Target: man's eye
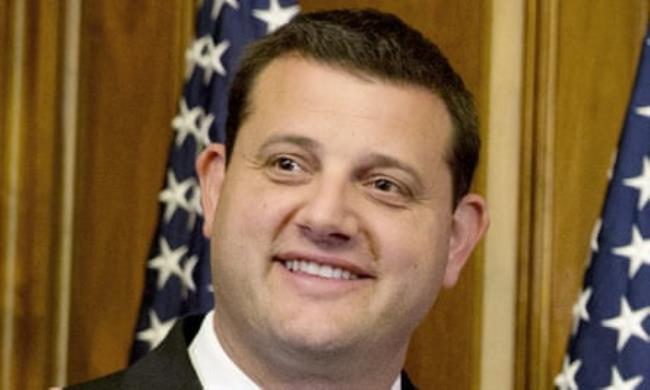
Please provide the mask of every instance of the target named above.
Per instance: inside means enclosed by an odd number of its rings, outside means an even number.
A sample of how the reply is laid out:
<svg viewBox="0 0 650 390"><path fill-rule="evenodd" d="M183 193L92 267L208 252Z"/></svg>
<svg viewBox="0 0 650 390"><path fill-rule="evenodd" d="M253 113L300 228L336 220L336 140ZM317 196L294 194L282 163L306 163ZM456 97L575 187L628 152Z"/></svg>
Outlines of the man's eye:
<svg viewBox="0 0 650 390"><path fill-rule="evenodd" d="M409 187L398 181L389 178L381 177L371 178L367 183L368 187L371 191L370 194L375 198L390 205L399 206L405 205L407 203L413 198L413 194L409 188Z"/></svg>
<svg viewBox="0 0 650 390"><path fill-rule="evenodd" d="M273 182L280 184L296 185L307 182L311 177L313 173L313 166L308 159L297 153L278 153L264 157L262 168L265 175Z"/></svg>
<svg viewBox="0 0 650 390"><path fill-rule="evenodd" d="M274 166L280 170L285 171L296 171L301 169L300 165L294 160L290 158L286 157L280 157L275 160L274 165Z"/></svg>
<svg viewBox="0 0 650 390"><path fill-rule="evenodd" d="M403 192L399 186L395 183L387 179L381 178L375 180L372 184L374 188L380 191L384 192L388 192L399 193Z"/></svg>

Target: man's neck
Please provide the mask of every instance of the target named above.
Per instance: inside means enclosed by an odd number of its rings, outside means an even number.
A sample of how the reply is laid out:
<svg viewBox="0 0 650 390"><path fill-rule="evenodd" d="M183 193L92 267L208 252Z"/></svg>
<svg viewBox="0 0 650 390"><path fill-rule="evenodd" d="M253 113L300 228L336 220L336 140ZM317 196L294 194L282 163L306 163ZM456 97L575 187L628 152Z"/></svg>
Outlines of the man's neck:
<svg viewBox="0 0 650 390"><path fill-rule="evenodd" d="M302 389L306 388L315 389L357 388L362 389L390 389L399 377L404 363L407 345L398 350L381 349L364 351L357 350L320 353L320 351L298 351L266 344L247 334L241 334L237 331L231 332L232 327L227 326L227 321L217 315L214 320L215 333L225 352L241 370L262 388Z"/></svg>

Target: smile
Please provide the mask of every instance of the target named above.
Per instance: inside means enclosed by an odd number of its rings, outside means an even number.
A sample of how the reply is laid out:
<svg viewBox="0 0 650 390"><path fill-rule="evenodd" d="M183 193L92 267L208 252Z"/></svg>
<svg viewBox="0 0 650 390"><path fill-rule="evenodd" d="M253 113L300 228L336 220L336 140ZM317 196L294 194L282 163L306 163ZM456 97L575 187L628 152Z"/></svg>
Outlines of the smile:
<svg viewBox="0 0 650 390"><path fill-rule="evenodd" d="M359 276L344 269L327 265L322 265L315 262L297 259L295 260L286 260L281 262L285 268L292 272L301 273L328 279L343 280L354 280L359 279Z"/></svg>

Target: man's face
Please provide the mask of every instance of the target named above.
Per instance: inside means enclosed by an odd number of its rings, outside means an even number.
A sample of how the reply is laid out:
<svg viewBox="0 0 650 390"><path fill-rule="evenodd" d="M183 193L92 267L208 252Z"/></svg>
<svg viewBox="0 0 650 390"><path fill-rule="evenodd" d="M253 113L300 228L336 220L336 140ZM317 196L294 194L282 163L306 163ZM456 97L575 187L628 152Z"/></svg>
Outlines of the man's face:
<svg viewBox="0 0 650 390"><path fill-rule="evenodd" d="M240 332L264 347L280 347L299 351L330 352L366 345L404 352L412 331L430 308L442 285L453 285L464 262L484 227L475 223L468 245L468 230L461 223L466 216L483 218L480 198L461 202L455 213L452 209L452 177L444 158L449 148L452 125L443 100L423 89L388 83L289 55L273 61L260 73L251 93L250 113L242 126L224 179L222 154L217 147L200 159L206 221L205 231L211 238L217 321Z"/></svg>

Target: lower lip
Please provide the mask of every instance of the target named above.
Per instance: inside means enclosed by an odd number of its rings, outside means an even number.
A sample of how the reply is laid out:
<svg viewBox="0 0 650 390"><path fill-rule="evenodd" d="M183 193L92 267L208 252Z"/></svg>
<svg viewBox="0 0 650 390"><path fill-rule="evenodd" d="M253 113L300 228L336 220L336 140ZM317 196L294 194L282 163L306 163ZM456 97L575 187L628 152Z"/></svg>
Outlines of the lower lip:
<svg viewBox="0 0 650 390"><path fill-rule="evenodd" d="M367 284L371 279L367 278L363 278L351 280L325 278L301 272L294 272L289 270L280 261L275 261L274 266L279 269L279 273L283 279L300 293L307 296L319 298L328 298L335 297L352 292L361 288Z"/></svg>

